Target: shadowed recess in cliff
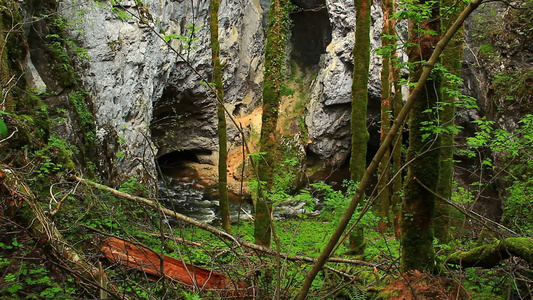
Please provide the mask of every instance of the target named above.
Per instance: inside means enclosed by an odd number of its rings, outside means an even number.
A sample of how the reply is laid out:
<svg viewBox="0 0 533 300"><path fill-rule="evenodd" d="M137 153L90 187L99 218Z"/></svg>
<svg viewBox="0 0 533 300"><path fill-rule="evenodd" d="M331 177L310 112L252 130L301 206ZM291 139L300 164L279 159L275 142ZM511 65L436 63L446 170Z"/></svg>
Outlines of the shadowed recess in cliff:
<svg viewBox="0 0 533 300"><path fill-rule="evenodd" d="M324 0L293 0L293 2L298 8L290 14L293 24L291 30L292 58L303 68L317 66L320 60L320 56L326 52L326 48L332 40L332 29Z"/></svg>
<svg viewBox="0 0 533 300"><path fill-rule="evenodd" d="M160 156L157 160L158 163L161 168L170 168L179 167L189 162L199 163L202 161L202 157L209 156L213 153L211 151L201 150L180 150L176 151L170 152Z"/></svg>
<svg viewBox="0 0 533 300"><path fill-rule="evenodd" d="M150 127L153 140L158 150L158 156L179 150L186 150L206 152L215 151L217 147L217 134L215 120L215 103L204 94L195 93L189 90L181 91L175 86L167 86L164 91L160 99L155 102L154 106L153 117L151 121Z"/></svg>

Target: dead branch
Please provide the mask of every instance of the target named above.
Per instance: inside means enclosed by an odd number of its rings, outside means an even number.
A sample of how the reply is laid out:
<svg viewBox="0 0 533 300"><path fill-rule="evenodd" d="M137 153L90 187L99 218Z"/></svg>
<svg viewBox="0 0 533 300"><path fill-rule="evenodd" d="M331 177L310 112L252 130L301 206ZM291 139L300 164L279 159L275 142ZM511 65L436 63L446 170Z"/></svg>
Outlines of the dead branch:
<svg viewBox="0 0 533 300"><path fill-rule="evenodd" d="M282 258L294 261L301 261L311 263L315 263L316 259L308 257L298 256L291 256L281 253L277 253L275 250L240 239L229 234L224 231L212 226L163 207L161 207L154 201L141 197L128 194L117 190L110 187L87 180L74 175L69 176L70 180L78 181L91 186L111 193L122 198L144 204L159 210L166 215L172 217L207 231L221 238L227 239L232 241L238 245L244 247L271 255L281 255ZM332 262L360 265L371 267L382 268L378 265L359 260L353 260L333 257L328 260Z"/></svg>
<svg viewBox="0 0 533 300"><path fill-rule="evenodd" d="M70 268L81 276L84 280L97 287L101 296L107 293L116 298L121 299L116 292L117 290L113 285L105 286L101 285L107 282L107 277L105 272L92 264L80 254L77 253L63 238L54 224L45 213L30 189L20 178L14 171L5 166L0 166L0 195L5 198L11 200L17 210L21 211L21 222L36 239L38 241L43 244L47 244L53 255L58 261L66 261Z"/></svg>
<svg viewBox="0 0 533 300"><path fill-rule="evenodd" d="M105 240L101 247L101 249L109 260L137 269L158 278L162 276L198 288L210 290L224 290L229 291L233 290L240 295L247 292L245 286L241 284L234 286L231 279L227 276L217 272L189 264L177 259L167 256L161 256L152 250L142 246L137 245L121 239L111 237ZM163 273L160 267L161 263L163 264Z"/></svg>

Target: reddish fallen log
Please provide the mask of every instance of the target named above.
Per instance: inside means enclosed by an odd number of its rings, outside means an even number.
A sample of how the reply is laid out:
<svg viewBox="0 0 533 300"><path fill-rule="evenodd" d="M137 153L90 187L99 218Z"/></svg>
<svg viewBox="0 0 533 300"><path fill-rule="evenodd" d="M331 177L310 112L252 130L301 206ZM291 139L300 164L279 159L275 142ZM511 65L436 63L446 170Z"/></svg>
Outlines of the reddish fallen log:
<svg viewBox="0 0 533 300"><path fill-rule="evenodd" d="M229 277L214 271L192 265L168 256L163 256L163 271L165 277L182 283L202 289L213 290L224 290L242 296L245 291L244 285L233 282ZM109 260L131 267L157 277L161 277L161 256L152 250L123 240L111 237L105 240L101 247L101 249Z"/></svg>

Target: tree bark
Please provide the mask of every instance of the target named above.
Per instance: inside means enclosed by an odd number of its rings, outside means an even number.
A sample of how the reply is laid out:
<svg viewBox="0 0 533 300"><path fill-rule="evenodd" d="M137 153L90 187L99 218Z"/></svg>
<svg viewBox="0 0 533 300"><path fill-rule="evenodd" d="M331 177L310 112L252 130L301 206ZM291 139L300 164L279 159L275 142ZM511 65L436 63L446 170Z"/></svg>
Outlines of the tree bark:
<svg viewBox="0 0 533 300"><path fill-rule="evenodd" d="M353 52L354 63L352 89L351 122L352 137L351 146L350 168L351 178L354 182L359 182L363 176L366 166L367 143L369 138L369 134L367 130L367 121L368 86L369 74L370 48L370 31L371 19L370 15L371 5L371 0L355 0L356 18L356 23L355 40Z"/></svg>
<svg viewBox="0 0 533 300"><path fill-rule="evenodd" d="M268 190L271 189L273 181L273 167L280 156L280 139L276 130L278 118L278 114L281 95L281 89L283 78L283 71L286 56L285 49L287 34L287 29L288 15L285 10L286 0L273 0L270 7L269 22L267 33L267 39L265 49L265 66L263 86L263 106L260 142L260 151L262 156L258 163L259 185L264 182L266 186L264 197L259 196L256 201L255 210L255 214L254 235L256 243L270 248L272 231L271 216L272 205L267 196Z"/></svg>
<svg viewBox="0 0 533 300"><path fill-rule="evenodd" d="M400 221L401 196L403 179L401 172L402 168L402 127L400 131L393 142L391 155L392 157L392 176L393 174L391 193L391 206L394 216L394 227L395 237L400 240L401 236ZM403 99L402 88L400 84L400 62L398 61L397 44L395 39L395 46L391 55L391 71L394 90L393 103L393 113L392 120L395 120L401 112L403 105ZM397 36L396 29L396 22L394 18L390 19L389 31L391 36ZM396 2L393 0L384 0L386 3L390 11L389 16L394 15Z"/></svg>
<svg viewBox="0 0 533 300"><path fill-rule="evenodd" d="M382 61L381 82L381 121L380 142L383 142L390 129L391 123L391 107L392 91L391 86L393 78L391 73L393 69L391 65L391 48L396 42L390 38L391 34L391 28L392 2L391 0L382 0L383 20L382 46L384 50ZM389 147L381 160L378 171L378 208L380 219L379 229L383 234L390 223L390 218L389 218L391 202L391 189L389 182L391 175L391 171L390 158L391 152Z"/></svg>
<svg viewBox="0 0 533 300"><path fill-rule="evenodd" d="M227 232L231 234L231 225L229 213L229 203L227 185L227 131L224 104L224 91L222 75L222 69L220 61L220 47L218 37L218 12L220 4L220 0L210 0L210 28L211 38L212 60L217 98L218 137L219 137L218 187L220 208L222 228Z"/></svg>
<svg viewBox="0 0 533 300"><path fill-rule="evenodd" d="M432 271L434 267L434 261L435 255L433 245L434 234L433 227L433 221L435 202L435 196L429 191L418 183L416 179L418 179L431 190L435 190L439 179L440 140L439 135L423 130L424 123L436 121L436 114L426 111L435 109L438 100L441 99L440 76L438 72L434 72L426 82L423 88L414 101L409 120L409 147L407 153L407 161L411 162L408 168L408 172L404 189L404 196L402 204L401 227L402 234L401 243L402 254L400 266L403 271L416 269ZM418 24L411 20L409 22L409 41L411 45L408 53L410 62L415 65L411 75L411 82L417 82L421 75L423 67L420 62L428 61L434 48L439 40L438 34L440 29L439 18L439 6L430 7L431 11L429 18ZM417 5L428 5L430 1L418 0ZM425 139L424 134L430 134Z"/></svg>
<svg viewBox="0 0 533 300"><path fill-rule="evenodd" d="M221 273L186 263L182 261L166 255L161 255L150 249L115 237L109 237L101 244L101 250L110 261L124 265L130 268L133 268L151 275L157 278L165 277L192 286L197 289L218 290L218 292L227 292L242 296L252 291L240 283L236 283L229 277ZM159 266L163 263L163 273Z"/></svg>
<svg viewBox="0 0 533 300"><path fill-rule="evenodd" d="M450 199L452 194L453 176L454 133L452 128L455 122L455 105L456 97L446 92L446 89L453 91L459 90L459 82L450 80L444 80L442 86L444 91L442 95L442 110L440 115L441 125L448 129L441 135L441 144L440 173L436 192L444 198ZM448 72L460 78L461 74L463 53L463 34L456 34L450 42L450 46L442 52L442 65ZM450 211L448 206L441 202L437 202L435 214L435 236L441 243L446 244L449 240L449 235L448 230L450 223ZM463 6L460 1L448 0L443 0L441 4L447 4L452 10L451 16L456 18ZM448 24L442 24L446 28Z"/></svg>

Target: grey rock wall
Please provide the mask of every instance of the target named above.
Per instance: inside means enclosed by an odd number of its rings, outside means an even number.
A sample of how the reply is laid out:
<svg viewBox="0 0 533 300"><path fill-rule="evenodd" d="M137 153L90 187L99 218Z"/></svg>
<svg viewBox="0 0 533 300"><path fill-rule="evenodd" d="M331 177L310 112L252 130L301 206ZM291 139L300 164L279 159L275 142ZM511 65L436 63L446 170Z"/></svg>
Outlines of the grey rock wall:
<svg viewBox="0 0 533 300"><path fill-rule="evenodd" d="M332 39L320 61L320 70L317 77L312 86L311 99L309 106L309 113L305 120L309 131L309 136L312 141L308 146L309 150L317 155L324 165L330 166L342 164L349 156L351 135L350 125L351 93L353 65L353 56L352 51L354 43L355 11L353 1L347 0L340 1L327 1L327 7L333 29L332 34ZM369 120L373 119L372 115L379 115L381 58L372 51L369 78ZM372 19L371 36L371 48L375 49L381 46L382 12L380 6L380 1L374 1L371 12Z"/></svg>

